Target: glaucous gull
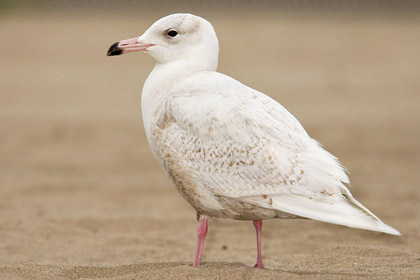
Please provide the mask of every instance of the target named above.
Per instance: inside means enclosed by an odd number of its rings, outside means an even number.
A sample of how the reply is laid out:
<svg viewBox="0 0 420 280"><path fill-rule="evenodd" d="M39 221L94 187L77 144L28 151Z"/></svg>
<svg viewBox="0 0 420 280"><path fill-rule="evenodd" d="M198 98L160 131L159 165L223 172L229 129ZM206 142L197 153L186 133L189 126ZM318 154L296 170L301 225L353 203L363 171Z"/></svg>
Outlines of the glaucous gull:
<svg viewBox="0 0 420 280"><path fill-rule="evenodd" d="M383 222L354 198L346 186L349 180L343 168L335 157L321 147L319 143L310 137L295 117L276 101L226 75L216 72L219 52L218 40L212 25L203 18L190 14L173 14L156 21L142 36L114 43L107 53L111 56L139 51L147 53L156 60L156 65L144 84L141 101L142 113L147 139L153 154L180 194L196 209L199 225L197 230L198 240L194 265L199 267L207 228L207 217L226 218L240 220L253 220L257 235L257 257L256 268L263 268L261 253L261 238L262 220L276 218L306 218L351 227L399 235L398 231Z"/></svg>

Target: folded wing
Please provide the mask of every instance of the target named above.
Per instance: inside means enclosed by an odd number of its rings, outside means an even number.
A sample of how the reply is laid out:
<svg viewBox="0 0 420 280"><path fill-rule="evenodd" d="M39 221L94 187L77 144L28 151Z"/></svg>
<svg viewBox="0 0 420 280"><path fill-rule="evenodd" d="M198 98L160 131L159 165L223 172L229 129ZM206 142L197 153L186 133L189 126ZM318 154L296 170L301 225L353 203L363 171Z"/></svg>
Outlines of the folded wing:
<svg viewBox="0 0 420 280"><path fill-rule="evenodd" d="M186 166L191 180L198 182L208 191L209 204L217 205L217 200L210 202L210 196L234 199L267 209L272 209L303 217L346 226L395 234L400 233L382 222L372 213L352 197L345 185L350 181L336 158L322 148L319 143L309 137L299 122L281 105L267 96L251 89L235 81L224 81L225 87L215 86L209 92L183 92L170 98L165 106L165 113L159 122L158 126L165 139L171 139L170 143L166 143L166 155Z"/></svg>

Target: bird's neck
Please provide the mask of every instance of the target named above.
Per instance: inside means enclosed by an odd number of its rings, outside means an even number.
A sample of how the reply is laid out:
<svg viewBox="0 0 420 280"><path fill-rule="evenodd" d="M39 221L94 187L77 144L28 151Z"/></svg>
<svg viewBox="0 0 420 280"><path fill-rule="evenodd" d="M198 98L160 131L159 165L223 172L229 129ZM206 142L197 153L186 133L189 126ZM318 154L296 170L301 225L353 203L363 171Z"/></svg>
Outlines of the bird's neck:
<svg viewBox="0 0 420 280"><path fill-rule="evenodd" d="M202 59L204 58L196 59L200 56L190 56L190 57L173 61L163 64L158 63L155 66L149 77L154 78L158 78L161 82L167 79L178 79L182 77L188 77L190 74L201 71L217 71L217 59L214 60L210 59Z"/></svg>
<svg viewBox="0 0 420 280"><path fill-rule="evenodd" d="M153 70L148 77L145 83L143 90L143 95L151 95L150 97L154 99L166 97L171 94L174 86L178 85L185 79L189 77L194 73L202 71L216 71L217 64L206 63L203 61L198 61L194 59L190 58L189 59L179 60L174 61L163 64L156 64Z"/></svg>

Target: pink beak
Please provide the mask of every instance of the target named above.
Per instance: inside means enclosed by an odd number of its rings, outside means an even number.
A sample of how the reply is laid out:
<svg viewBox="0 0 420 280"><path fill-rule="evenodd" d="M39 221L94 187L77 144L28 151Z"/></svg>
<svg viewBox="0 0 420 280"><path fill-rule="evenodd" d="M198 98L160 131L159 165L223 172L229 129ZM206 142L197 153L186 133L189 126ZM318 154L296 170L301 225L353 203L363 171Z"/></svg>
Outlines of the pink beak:
<svg viewBox="0 0 420 280"><path fill-rule="evenodd" d="M139 37L134 37L136 38L133 38L114 43L109 49L107 53L108 56L114 56L132 52L142 51L146 51L149 47L153 46L155 44L150 44L146 43L138 42Z"/></svg>

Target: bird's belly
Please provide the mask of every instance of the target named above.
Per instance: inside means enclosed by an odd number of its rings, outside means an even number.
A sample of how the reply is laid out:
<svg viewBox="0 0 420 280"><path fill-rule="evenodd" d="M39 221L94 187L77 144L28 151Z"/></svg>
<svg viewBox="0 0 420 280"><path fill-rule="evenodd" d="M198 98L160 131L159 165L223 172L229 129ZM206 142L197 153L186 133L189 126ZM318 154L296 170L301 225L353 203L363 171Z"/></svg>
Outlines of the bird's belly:
<svg viewBox="0 0 420 280"><path fill-rule="evenodd" d="M174 151L170 152L167 150L155 150L163 169L177 190L186 201L196 210L198 214L206 215L211 217L232 219L239 220L256 220L278 218L297 218L296 216L273 209L263 207L234 198L225 197L212 194L206 186L199 179L199 171L191 166L183 159L178 157Z"/></svg>
<svg viewBox="0 0 420 280"><path fill-rule="evenodd" d="M278 218L296 218L296 216L273 209L266 208L250 203L243 201L239 198L231 198L215 195L209 192L207 188L200 182L195 179L197 175L195 170L187 170L167 162L164 165L164 169L173 184L184 199L196 210L198 214L206 215L211 217L232 219L239 220L256 220Z"/></svg>
<svg viewBox="0 0 420 280"><path fill-rule="evenodd" d="M298 218L297 216L287 213L273 209L266 208L258 206L254 204L243 201L239 199L236 199L224 197L218 197L219 203L223 206L224 210L216 213L212 215L205 213L204 214L220 218L226 218L238 220L261 220L277 218L288 219L294 218Z"/></svg>
<svg viewBox="0 0 420 280"><path fill-rule="evenodd" d="M186 159L182 157L182 152L172 145L171 137L166 133L164 133L165 127L158 125L151 131L149 143L153 143L150 147L155 157L177 190L185 200L195 208L198 213L212 216L216 213L222 210L220 205L217 200L205 187L199 179L197 175L198 170L191 165Z"/></svg>

